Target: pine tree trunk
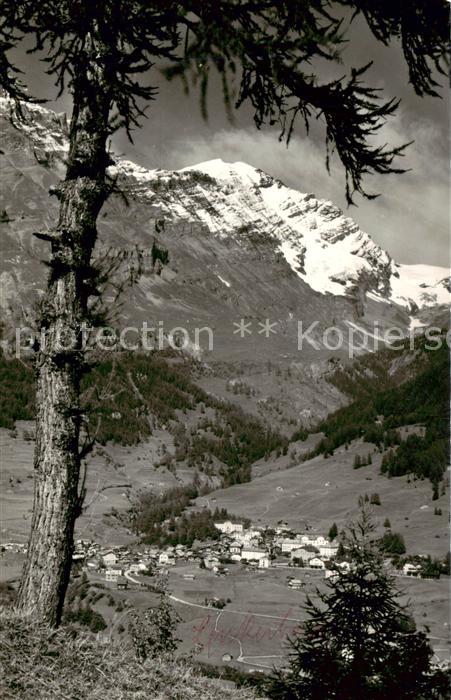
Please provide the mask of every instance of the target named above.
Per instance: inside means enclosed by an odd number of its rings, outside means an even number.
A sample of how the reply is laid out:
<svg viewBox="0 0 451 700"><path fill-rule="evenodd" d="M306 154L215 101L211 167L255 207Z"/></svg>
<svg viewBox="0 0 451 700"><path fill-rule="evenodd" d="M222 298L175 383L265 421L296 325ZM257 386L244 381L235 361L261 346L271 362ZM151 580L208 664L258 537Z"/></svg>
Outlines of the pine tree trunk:
<svg viewBox="0 0 451 700"><path fill-rule="evenodd" d="M60 620L72 562L74 525L80 510L78 487L80 468L79 440L80 430L80 381L84 363L81 331L85 322L89 320L88 301L95 280L92 275L91 258L96 239L96 220L107 195L105 172L107 163L106 144L110 103L105 72L99 65L100 46L88 35L86 43L86 53L80 57L79 75L74 86L74 104L70 130L70 148L65 179L56 190L60 205L59 221L55 229L45 235L51 244L50 272L45 296L41 305L39 323L41 334L41 342L36 359L37 401L36 438L34 464L35 478L33 516L27 556L18 594L18 608L56 625Z"/></svg>
<svg viewBox="0 0 451 700"><path fill-rule="evenodd" d="M65 593L69 578L73 547L73 530L78 511L78 483L80 467L78 453L79 420L77 410L78 406L79 368L76 362L71 362L69 354L66 361L59 362L58 354L50 345L45 352L41 351L37 359L37 406L35 460L35 478L33 516L27 558L19 591L19 606L26 612L32 613L56 625L60 620ZM61 283L59 291L63 295L67 285Z"/></svg>

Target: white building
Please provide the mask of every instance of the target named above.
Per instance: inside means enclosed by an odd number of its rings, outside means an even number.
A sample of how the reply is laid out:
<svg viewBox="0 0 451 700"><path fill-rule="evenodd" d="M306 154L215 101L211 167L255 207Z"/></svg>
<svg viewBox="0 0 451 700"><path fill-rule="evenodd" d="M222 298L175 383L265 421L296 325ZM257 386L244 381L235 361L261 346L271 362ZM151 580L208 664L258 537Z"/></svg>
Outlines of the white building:
<svg viewBox="0 0 451 700"><path fill-rule="evenodd" d="M305 548L306 547L302 547L291 551L291 560L300 559L305 563L307 563L313 558L317 557L318 552L311 551Z"/></svg>
<svg viewBox="0 0 451 700"><path fill-rule="evenodd" d="M267 556L260 558L258 561L258 568L261 569L269 568L270 565L270 561L269 556Z"/></svg>
<svg viewBox="0 0 451 700"><path fill-rule="evenodd" d="M147 565L143 562L133 562L129 567L129 571L132 573L138 574L144 572L142 571L147 571Z"/></svg>
<svg viewBox="0 0 451 700"><path fill-rule="evenodd" d="M230 544L229 549L231 555L241 555L242 545L239 541L235 541Z"/></svg>
<svg viewBox="0 0 451 700"><path fill-rule="evenodd" d="M288 582L288 586L291 588L298 589L302 588L304 585L303 581L299 579L294 579L296 578L292 579Z"/></svg>
<svg viewBox="0 0 451 700"><path fill-rule="evenodd" d="M172 553L167 551L165 552L161 552L159 555L158 559L158 563L162 565L174 565L175 563L175 559Z"/></svg>
<svg viewBox="0 0 451 700"><path fill-rule="evenodd" d="M225 534L240 533L243 531L243 524L230 521L223 521L225 522L214 523L215 527L223 533Z"/></svg>
<svg viewBox="0 0 451 700"><path fill-rule="evenodd" d="M331 544L329 540L326 537L322 536L318 536L310 539L310 544L319 548L319 547L326 546Z"/></svg>
<svg viewBox="0 0 451 700"><path fill-rule="evenodd" d="M321 556L328 558L332 558L336 556L338 551L338 545L335 544L331 542L326 543L328 544L322 545L316 545L319 550Z"/></svg>
<svg viewBox="0 0 451 700"><path fill-rule="evenodd" d="M419 576L421 570L421 566L419 565L415 565L411 563L405 563L402 570L404 575L408 576L412 576L416 577Z"/></svg>
<svg viewBox="0 0 451 700"><path fill-rule="evenodd" d="M297 548L298 550L301 545L301 541L297 538L295 539L283 539L279 540L278 545L280 546L282 553L290 553Z"/></svg>
<svg viewBox="0 0 451 700"><path fill-rule="evenodd" d="M255 538L256 537L248 538L244 537L239 537L239 541L241 541L242 545L247 548L259 548L261 541L261 537Z"/></svg>
<svg viewBox="0 0 451 700"><path fill-rule="evenodd" d="M248 561L259 561L265 558L268 558L268 554L266 550L256 547L250 547L244 546L242 550L241 555L242 560L244 559Z"/></svg>
<svg viewBox="0 0 451 700"><path fill-rule="evenodd" d="M113 565L106 569L105 576L105 580L111 582L117 582L117 581L123 574L123 569L119 566L115 566Z"/></svg>
<svg viewBox="0 0 451 700"><path fill-rule="evenodd" d="M325 572L325 579L330 579L333 581L337 579L339 575L339 574L337 571L329 569L326 569Z"/></svg>
<svg viewBox="0 0 451 700"><path fill-rule="evenodd" d="M106 567L117 564L118 558L116 554L112 551L105 552L102 557L103 561Z"/></svg>
<svg viewBox="0 0 451 700"><path fill-rule="evenodd" d="M250 528L248 529L243 531L243 536L248 539L251 540L255 540L260 541L262 538L262 531L256 528Z"/></svg>
<svg viewBox="0 0 451 700"><path fill-rule="evenodd" d="M314 568L321 569L325 569L325 564L319 557L315 557L309 560L309 567Z"/></svg>

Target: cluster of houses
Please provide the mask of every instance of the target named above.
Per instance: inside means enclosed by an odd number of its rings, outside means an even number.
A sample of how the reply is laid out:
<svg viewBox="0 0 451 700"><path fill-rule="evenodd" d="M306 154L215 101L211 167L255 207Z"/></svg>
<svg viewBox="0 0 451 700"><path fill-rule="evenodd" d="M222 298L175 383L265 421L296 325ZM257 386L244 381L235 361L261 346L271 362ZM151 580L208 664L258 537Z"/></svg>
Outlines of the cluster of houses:
<svg viewBox="0 0 451 700"><path fill-rule="evenodd" d="M222 540L228 549L228 553L232 561L238 561L255 562L259 568L268 568L270 563L270 553L268 548L261 546L263 535L263 529L251 527L245 528L243 523L228 520L223 522L215 523L215 527L221 532L223 536Z"/></svg>
<svg viewBox="0 0 451 700"><path fill-rule="evenodd" d="M113 549L102 549L99 544L88 540L77 540L75 546L74 561L79 561L85 571L101 573L107 582L115 584L117 588L127 588L134 575L145 575L156 570L164 570L180 562L191 562L218 575L229 573L225 563L239 562L248 567L262 569L300 566L315 569L324 570L326 578L335 575L337 567L332 564L338 553L339 545L325 537L314 533L298 533L283 523L274 529L260 526L246 526L241 522L226 520L214 524L221 534L217 541L206 543L199 543L192 549L180 543L174 546L141 548L124 546ZM403 576L420 576L421 566L417 564L405 563L402 570ZM342 559L337 565L344 568L350 565ZM2 546L8 550L13 548L11 543ZM295 586L298 579L294 579L290 586ZM187 577L195 578L194 574L186 574Z"/></svg>
<svg viewBox="0 0 451 700"><path fill-rule="evenodd" d="M218 575L227 574L229 570L224 566L228 562L240 562L251 567L262 569L280 566L299 565L326 570L328 561L336 555L338 546L324 537L296 533L284 525L273 530L268 528L251 526L245 527L243 523L228 520L214 524L221 534L218 541L200 543L194 548L179 544L162 548L150 547L140 550L135 547L118 547L114 549L103 549L95 542L77 539L73 561L80 561L85 571L101 573L108 583L115 584L117 588L127 588L134 575L144 575L152 571L166 569L182 561L191 562Z"/></svg>
<svg viewBox="0 0 451 700"><path fill-rule="evenodd" d="M115 583L118 588L128 588L128 582L124 574L132 563L131 558L131 554L127 548L119 548L116 550L109 549L105 550L96 542L89 540L78 539L75 543L73 561L81 564L84 571L89 572L104 572L105 580L111 583Z"/></svg>
<svg viewBox="0 0 451 700"><path fill-rule="evenodd" d="M122 546L111 549L103 549L96 543L89 541L77 540L73 560L81 562L84 570L92 573L96 572L102 574L108 583L116 584L116 588L127 588L134 576L145 575L154 570L164 570L180 561L203 562L206 568L214 568L219 561L211 547L200 545L198 551L193 551L184 545L168 546L164 548L152 547L143 548Z"/></svg>
<svg viewBox="0 0 451 700"><path fill-rule="evenodd" d="M115 584L118 589L127 589L130 580L126 575L131 576L134 574L146 574L149 570L150 566L150 562L146 559L135 554L126 547L122 547L114 550L101 550L97 555L96 560L86 562L87 568L103 572L107 582Z"/></svg>
<svg viewBox="0 0 451 700"><path fill-rule="evenodd" d="M338 545L321 535L314 535L297 533L284 524L274 530L266 528L252 526L246 529L242 523L229 520L215 524L216 528L220 530L224 539L228 540L228 547L231 560L244 562L256 565L259 568L268 568L272 566L288 566L287 558L289 558L292 565L299 565L311 568L327 569L327 562L336 557L338 550Z"/></svg>
<svg viewBox="0 0 451 700"><path fill-rule="evenodd" d="M26 554L28 550L27 546L28 545L24 543L12 542L1 543L0 548L2 552L8 552Z"/></svg>

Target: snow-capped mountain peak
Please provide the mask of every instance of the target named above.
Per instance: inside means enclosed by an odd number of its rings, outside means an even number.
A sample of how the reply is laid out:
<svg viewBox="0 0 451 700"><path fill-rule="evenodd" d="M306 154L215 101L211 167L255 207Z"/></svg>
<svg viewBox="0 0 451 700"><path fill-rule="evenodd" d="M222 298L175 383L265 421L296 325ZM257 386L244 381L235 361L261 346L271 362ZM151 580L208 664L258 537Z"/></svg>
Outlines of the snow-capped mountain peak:
<svg viewBox="0 0 451 700"><path fill-rule="evenodd" d="M133 207L122 210L112 197L99 221L102 242L118 247L151 246L155 231L150 222L164 221L165 229L159 228L159 237L177 262L171 274L172 292L176 280L197 279L202 287L208 286L225 301L232 299L248 311L277 303L281 316L291 319L298 305L305 306L308 289L313 309L318 302L325 313L327 304L348 309L362 317L366 308L380 304L395 311L377 311L372 315L400 313L407 321L421 310L448 303L450 298L449 269L423 265L400 265L348 216L331 202L286 186L279 180L248 164L215 159L177 170L148 169L118 156L109 172L119 177L119 185L133 201ZM10 101L0 98L0 115L4 123L5 195L4 208L8 215L11 253L6 259L3 279L9 292L4 298L13 297L21 287L12 280L22 273L12 261L22 259L25 266L32 239L28 232L35 231L56 213L48 202L48 186L54 178L62 176L67 146L67 128L65 116L36 105L26 106L27 122L9 126ZM152 305L158 304L162 281L146 281L155 292L145 291ZM115 210L114 221L107 212L112 206Z"/></svg>
<svg viewBox="0 0 451 700"><path fill-rule="evenodd" d="M244 226L259 226L262 209L266 214L264 225L278 243L278 249L294 272L314 290L323 294L346 295L352 292L359 283L363 283L374 300L392 302L410 309L449 303L449 269L425 265L400 265L351 219L332 203L287 187L283 183L258 169L243 162L227 163L219 158L184 168L182 172L202 172L217 181L219 198L222 183L233 183L235 197L231 197L226 184L229 213L219 216L221 230L233 235L239 218ZM208 224L213 219L209 213Z"/></svg>
<svg viewBox="0 0 451 700"><path fill-rule="evenodd" d="M248 181L253 184L259 184L261 179L260 171L252 166L243 162L239 161L233 163L227 162L219 158L186 167L180 171L195 171L202 172L217 180L234 180L238 179L244 182Z"/></svg>

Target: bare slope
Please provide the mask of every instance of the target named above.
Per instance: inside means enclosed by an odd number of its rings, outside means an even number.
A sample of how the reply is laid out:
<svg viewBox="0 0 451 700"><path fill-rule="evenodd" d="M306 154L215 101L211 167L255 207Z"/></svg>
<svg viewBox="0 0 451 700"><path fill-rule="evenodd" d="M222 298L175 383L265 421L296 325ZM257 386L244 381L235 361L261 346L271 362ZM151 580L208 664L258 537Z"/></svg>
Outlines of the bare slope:
<svg viewBox="0 0 451 700"><path fill-rule="evenodd" d="M214 492L206 497L198 499L197 504L200 508L209 501L211 505L226 508L237 515L248 517L257 523L273 526L280 521L287 522L289 526L302 530L308 527L326 535L332 523L336 522L339 528L358 514L358 499L359 495L379 493L382 506L374 506L373 510L383 534L383 521L388 517L393 530L404 535L408 554L428 554L444 557L448 546L447 517L449 505L447 496L443 495L436 501L431 501L431 487L429 481L411 480L406 476L389 479L380 474L381 454L375 451L374 445L357 440L353 442L347 450L343 447L336 450L333 456L326 458L321 455L291 468L262 476L249 483ZM373 464L359 469L353 469L354 455L366 456L370 451ZM434 515L434 507L442 508L442 516Z"/></svg>

